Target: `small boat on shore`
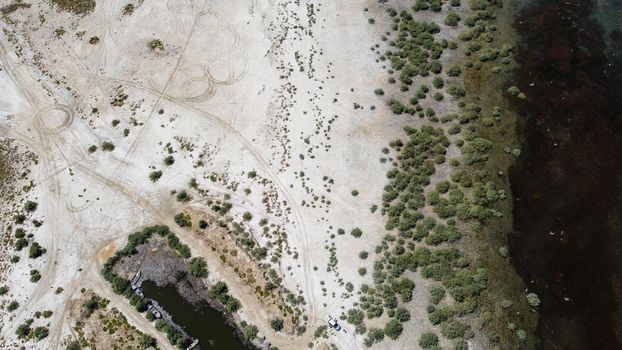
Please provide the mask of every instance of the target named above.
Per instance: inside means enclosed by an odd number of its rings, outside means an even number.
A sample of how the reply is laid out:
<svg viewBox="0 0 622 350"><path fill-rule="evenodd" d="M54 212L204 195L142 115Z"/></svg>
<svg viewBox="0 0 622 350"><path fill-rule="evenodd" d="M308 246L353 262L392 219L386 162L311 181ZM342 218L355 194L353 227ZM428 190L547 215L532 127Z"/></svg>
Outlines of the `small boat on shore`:
<svg viewBox="0 0 622 350"><path fill-rule="evenodd" d="M141 271L139 270L134 276L131 280L130 283L133 285L137 283L140 279L141 275Z"/></svg>
<svg viewBox="0 0 622 350"><path fill-rule="evenodd" d="M199 340L198 339L194 339L192 343L185 349L187 350L191 350L195 348L199 343Z"/></svg>

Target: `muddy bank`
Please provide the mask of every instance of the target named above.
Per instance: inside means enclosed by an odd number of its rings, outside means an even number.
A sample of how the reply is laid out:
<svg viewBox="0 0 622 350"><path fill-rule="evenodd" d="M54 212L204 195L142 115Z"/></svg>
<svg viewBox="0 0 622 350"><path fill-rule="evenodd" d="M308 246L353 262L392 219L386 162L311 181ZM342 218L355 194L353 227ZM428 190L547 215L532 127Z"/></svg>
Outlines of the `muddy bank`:
<svg viewBox="0 0 622 350"><path fill-rule="evenodd" d="M153 238L137 248L138 253L134 255L129 259L124 259L122 263L117 266L120 272L127 276L132 277L139 271L141 271L141 276L139 281L134 283L139 285L144 281L149 280L162 287L168 285L175 285L184 299L196 305L201 302L209 302L206 298L208 290L208 286L200 279L189 273L186 261L177 252L170 248L166 240L162 239Z"/></svg>
<svg viewBox="0 0 622 350"><path fill-rule="evenodd" d="M514 233L511 238L510 250L514 266L530 287L542 300L538 333L543 349L607 349L622 348L621 298L622 294L622 203L622 164L617 153L622 147L622 70L619 62L612 58L603 29L597 21L593 1L532 1L518 13L514 26L522 38L518 49L517 58L521 66L516 72L514 80L529 98L514 105L521 115L518 131L523 142L523 153L510 173L514 205Z"/></svg>

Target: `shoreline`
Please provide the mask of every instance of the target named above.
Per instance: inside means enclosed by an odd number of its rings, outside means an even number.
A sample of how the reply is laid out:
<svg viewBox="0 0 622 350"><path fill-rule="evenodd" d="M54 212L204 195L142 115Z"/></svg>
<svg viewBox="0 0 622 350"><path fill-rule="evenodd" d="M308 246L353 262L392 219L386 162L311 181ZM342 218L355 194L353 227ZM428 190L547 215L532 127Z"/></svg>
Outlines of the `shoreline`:
<svg viewBox="0 0 622 350"><path fill-rule="evenodd" d="M511 97L505 91L511 86L518 64L514 61L497 74L483 68L478 70L470 69L466 71L463 79L468 98L486 110L490 110L496 106L501 107L502 113L501 120L490 127L477 123L476 132L493 143L493 147L486 162L473 166L470 172L477 177L481 171L486 173L485 179L493 182L506 193L506 200L497 202L494 208L504 215L494 218L482 226L478 223L467 230L471 239L465 241L466 251L475 257L475 263L488 269L488 287L484 292L481 313L485 318L490 317L490 322L485 325L486 333L505 334L506 339L514 338L516 329L521 329L527 331L527 340L520 346L527 349L538 348L540 339L535 335L540 313L525 302L525 296L528 284L519 274L512 261L512 254L504 258L500 253L500 249L508 249L511 237L514 232L514 195L511 190L509 173L519 157L512 154L512 150L521 149L522 141L519 131L520 115L514 108ZM495 46L507 44L515 48L521 38L513 27L516 13L520 6L514 1L503 1L503 8L495 10L497 17L494 23L498 28L494 37ZM500 305L512 300L514 313L507 313ZM462 57L463 61L467 61L469 57Z"/></svg>

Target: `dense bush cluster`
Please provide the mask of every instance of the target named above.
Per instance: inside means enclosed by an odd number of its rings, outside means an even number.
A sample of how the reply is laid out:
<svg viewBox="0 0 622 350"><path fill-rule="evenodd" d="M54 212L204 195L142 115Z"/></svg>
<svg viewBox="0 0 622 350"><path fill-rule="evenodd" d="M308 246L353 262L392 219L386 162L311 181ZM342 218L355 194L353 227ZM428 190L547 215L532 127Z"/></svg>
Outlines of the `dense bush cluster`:
<svg viewBox="0 0 622 350"><path fill-rule="evenodd" d="M499 60L506 64L513 49L511 45L496 47L486 44L493 41L495 9L501 6L501 0L464 0L473 11L456 13L450 6L460 6L460 1L416 0L412 10L417 11L447 11L444 24L452 28L464 23L467 29L458 36L470 60L461 65L450 65L444 72L440 60L444 49L457 49L458 43L434 39L440 28L437 24L415 21L407 10L399 12L391 8L386 10L393 19L393 34L386 33L381 40L388 41L389 49L379 56L379 61L390 60L389 83L400 83L402 92L410 90L416 76L426 77L433 74L432 90L425 84L420 86L408 97L392 94L386 103L395 115L409 114L424 118L433 123L443 123L442 127L424 126L418 128L406 127L406 139L392 141L380 161L391 161L394 167L387 173L388 183L384 189L380 213L387 216L386 228L389 232L375 249L375 260L372 271L373 285L362 284L360 303L341 317L355 326L358 334L366 333L365 318L389 317L383 329L371 328L364 342L368 347L388 337L398 337L401 332L401 323L411 319L407 309L399 305L411 300L414 283L403 274L417 272L425 278L437 281L430 291L428 313L429 321L438 327L441 336L452 341L455 349L468 349L466 341L474 335L469 325L471 317L465 317L478 309L482 292L486 287L486 270L473 265L455 243L462 238L461 230L465 223L486 223L488 219L502 214L493 209L496 202L505 199L505 193L475 169L488 160L493 144L476 132L478 125L489 127L500 121L501 110L497 107L485 112L477 103L468 103L466 87L455 78L462 75L463 69L478 70ZM459 112L439 114L428 103L456 98ZM437 349L440 345L438 335L424 332L418 345L426 349ZM440 164L450 167L450 181L431 180ZM449 147L460 149L461 158L446 159ZM506 93L521 98L527 98L517 87L510 87ZM540 301L530 294L528 300L535 308ZM513 335L524 340L526 335L521 331ZM367 275L367 269L360 268L359 275ZM520 150L513 151L508 148L507 153L520 154ZM378 206L372 206L373 213Z"/></svg>
<svg viewBox="0 0 622 350"><path fill-rule="evenodd" d="M208 294L210 298L217 301L226 307L227 311L234 312L238 310L240 306L240 304L238 300L228 294L228 287L224 282L220 281L210 287Z"/></svg>
<svg viewBox="0 0 622 350"><path fill-rule="evenodd" d="M442 72L442 65L439 60L444 48L447 48L449 44L446 40L438 41L435 40L433 34L440 32L440 27L434 23L428 22L419 22L414 20L411 14L406 11L402 11L399 15L395 12L395 24L394 28L397 32L397 37L393 40L389 42L391 49L385 52L385 56L389 59L392 69L399 72L399 80L404 88L403 90L407 90L407 86L411 85L415 76L427 76L431 73L438 74Z"/></svg>

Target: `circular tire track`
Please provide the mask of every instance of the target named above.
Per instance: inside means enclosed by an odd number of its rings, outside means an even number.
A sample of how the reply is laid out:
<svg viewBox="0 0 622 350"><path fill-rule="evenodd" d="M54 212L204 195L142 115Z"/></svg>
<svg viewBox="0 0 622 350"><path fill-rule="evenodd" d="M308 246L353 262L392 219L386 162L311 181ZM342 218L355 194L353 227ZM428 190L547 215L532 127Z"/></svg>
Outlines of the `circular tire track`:
<svg viewBox="0 0 622 350"><path fill-rule="evenodd" d="M48 134L52 134L57 133L67 128L72 124L74 117L74 111L68 106L60 104L55 104L41 109L35 114L34 124L37 130L37 131Z"/></svg>

